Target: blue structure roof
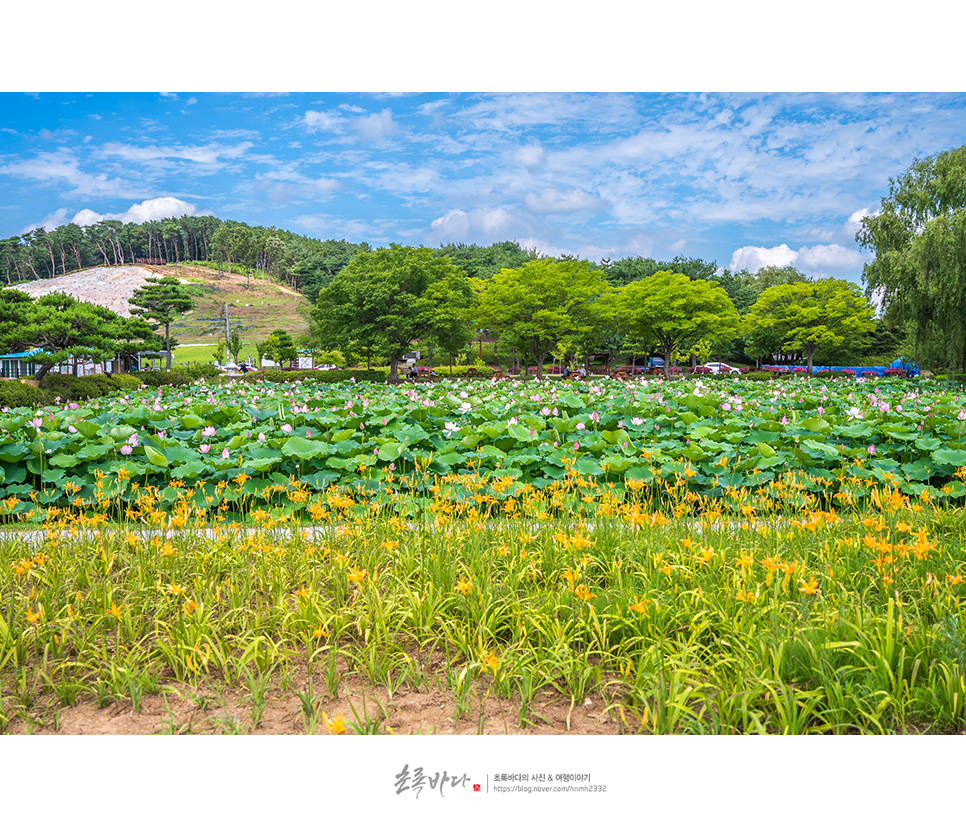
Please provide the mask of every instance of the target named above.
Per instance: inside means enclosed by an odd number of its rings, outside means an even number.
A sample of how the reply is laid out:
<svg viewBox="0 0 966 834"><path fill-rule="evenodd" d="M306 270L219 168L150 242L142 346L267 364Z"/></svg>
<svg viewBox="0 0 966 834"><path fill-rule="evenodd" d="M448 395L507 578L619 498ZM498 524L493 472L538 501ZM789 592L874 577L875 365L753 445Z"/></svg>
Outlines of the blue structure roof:
<svg viewBox="0 0 966 834"><path fill-rule="evenodd" d="M14 353L0 355L0 360L5 359L16 359L27 358L41 352L41 348L35 348L29 351Z"/></svg>

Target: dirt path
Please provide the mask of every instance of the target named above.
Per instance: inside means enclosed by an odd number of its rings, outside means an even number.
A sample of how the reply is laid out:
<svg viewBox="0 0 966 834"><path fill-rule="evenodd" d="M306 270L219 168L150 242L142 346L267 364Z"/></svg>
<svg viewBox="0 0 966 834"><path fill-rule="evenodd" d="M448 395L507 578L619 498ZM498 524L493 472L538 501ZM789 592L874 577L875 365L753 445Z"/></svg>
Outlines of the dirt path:
<svg viewBox="0 0 966 834"><path fill-rule="evenodd" d="M27 710L7 710L11 718L8 734L103 735L188 734L238 734L283 735L328 732L320 713L325 711L330 719L342 714L348 733L371 732L398 735L614 735L622 733L619 713L607 709L601 697L596 693L571 706L570 700L551 688L537 692L525 710L518 696L501 701L478 680L462 697L431 680L418 687L403 686L390 693L385 687L372 687L340 662L339 679L332 690L324 672L317 671L312 675L311 690L305 668L286 680L275 673L261 698L243 684L220 683L196 686L168 681L159 693L138 695L136 705L130 697L111 698L101 707L89 693L79 694L73 706L61 705L52 694L36 697ZM305 714L305 693L312 692L313 716Z"/></svg>

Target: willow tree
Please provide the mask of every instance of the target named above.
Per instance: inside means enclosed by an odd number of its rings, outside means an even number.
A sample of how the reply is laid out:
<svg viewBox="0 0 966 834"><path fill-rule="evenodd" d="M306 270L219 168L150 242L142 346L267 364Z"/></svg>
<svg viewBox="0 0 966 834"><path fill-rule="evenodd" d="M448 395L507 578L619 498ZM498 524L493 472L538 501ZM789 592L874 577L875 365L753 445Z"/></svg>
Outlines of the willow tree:
<svg viewBox="0 0 966 834"><path fill-rule="evenodd" d="M939 361L966 371L966 190L966 149L965 145L923 160L918 160L899 178L890 180L889 195L882 199L880 212L864 218L856 240L875 254L875 259L863 269L869 295L881 295L885 306L907 325L920 357Z"/></svg>

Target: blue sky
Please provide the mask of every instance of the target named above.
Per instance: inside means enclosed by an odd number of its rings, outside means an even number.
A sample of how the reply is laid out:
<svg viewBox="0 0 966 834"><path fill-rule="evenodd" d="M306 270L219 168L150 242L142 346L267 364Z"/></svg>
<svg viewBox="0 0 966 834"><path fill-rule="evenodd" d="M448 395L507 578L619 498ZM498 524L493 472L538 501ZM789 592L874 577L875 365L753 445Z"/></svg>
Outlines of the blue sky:
<svg viewBox="0 0 966 834"><path fill-rule="evenodd" d="M180 214L209 214L322 238L432 246L449 241L484 244L510 239L549 255L568 253L595 260L640 255L656 258L699 257L733 269L790 264L810 275L860 279L864 254L853 239L860 217L875 210L889 183L914 161L966 142L966 95L959 93L499 93L341 94L319 93L0 93L0 237L37 227L110 218L137 221Z"/></svg>

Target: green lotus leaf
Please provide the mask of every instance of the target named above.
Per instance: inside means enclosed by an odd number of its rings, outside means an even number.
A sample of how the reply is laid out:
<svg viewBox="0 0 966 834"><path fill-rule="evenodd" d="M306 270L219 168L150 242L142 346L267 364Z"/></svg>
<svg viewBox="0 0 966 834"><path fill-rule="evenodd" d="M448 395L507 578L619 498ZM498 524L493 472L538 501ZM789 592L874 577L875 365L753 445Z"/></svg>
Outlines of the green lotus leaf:
<svg viewBox="0 0 966 834"><path fill-rule="evenodd" d="M281 449L284 458L309 459L325 455L330 451L330 445L324 442L296 436L292 436L286 440ZM353 432L349 431L350 437Z"/></svg>
<svg viewBox="0 0 966 834"><path fill-rule="evenodd" d="M169 466L169 462L166 456L159 450L151 446L145 445L144 448L144 453L148 461L154 465L167 468Z"/></svg>
<svg viewBox="0 0 966 834"><path fill-rule="evenodd" d="M827 421L820 417L811 417L801 422L799 425L808 431L817 433L824 432L830 428L830 425Z"/></svg>
<svg viewBox="0 0 966 834"><path fill-rule="evenodd" d="M378 458L383 461L395 461L399 456L401 448L401 444L395 441L388 441L380 446L378 454Z"/></svg>
<svg viewBox="0 0 966 834"><path fill-rule="evenodd" d="M966 466L966 450L958 449L937 449L931 453L932 460L938 464L957 467Z"/></svg>

